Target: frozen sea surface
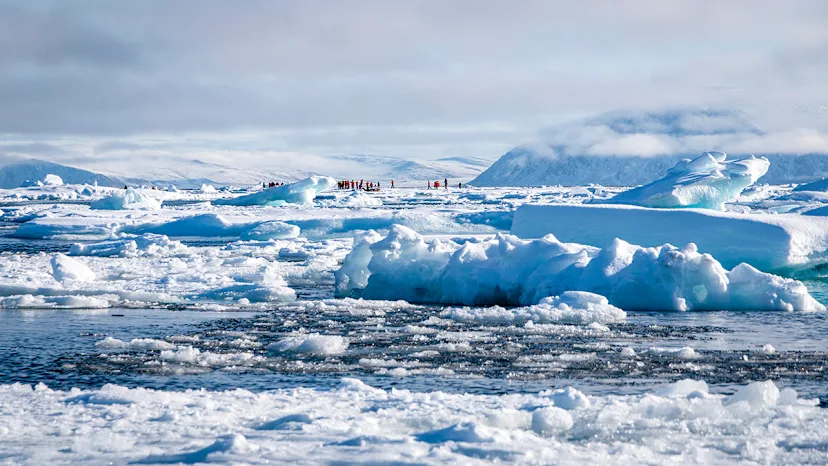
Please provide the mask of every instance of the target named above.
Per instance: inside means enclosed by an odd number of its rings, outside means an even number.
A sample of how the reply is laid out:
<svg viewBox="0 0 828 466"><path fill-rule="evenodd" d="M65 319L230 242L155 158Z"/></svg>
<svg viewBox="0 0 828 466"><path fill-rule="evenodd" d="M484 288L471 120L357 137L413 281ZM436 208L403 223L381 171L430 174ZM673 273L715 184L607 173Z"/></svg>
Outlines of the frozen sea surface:
<svg viewBox="0 0 828 466"><path fill-rule="evenodd" d="M0 312L0 347L9 349L0 363L0 379L5 383L45 384L54 389L98 388L107 383L136 387L179 390L205 388L211 390L242 388L254 391L303 386L330 388L338 386L342 377L356 377L375 387L482 394L529 393L571 385L594 395L643 393L666 383L688 378L704 379L713 391L725 393L752 381L774 379L780 387L793 387L801 394L828 403L828 316L821 314L731 312L667 313L629 313L625 323L588 327L566 325L508 326L468 324L440 318L442 307L387 308L380 316L375 306L360 308L358 303L311 314L303 306L289 306L264 313L114 309L95 311L36 310ZM272 344L297 331L341 336L351 343L343 354L283 354L267 349ZM108 347L101 344L108 336L127 343L135 339L153 339L169 346L173 353L189 347L200 351L193 359L165 357L156 346ZM635 356L625 354L631 347Z"/></svg>
<svg viewBox="0 0 828 466"><path fill-rule="evenodd" d="M101 240L89 237L25 239L10 236L29 217L45 209L55 222L90 215L85 201L7 204L9 216L0 226L0 255L7 285L43 294L42 301L8 299L0 310L0 464L336 463L351 462L438 464L506 462L542 464L622 463L759 464L824 464L828 458L828 374L828 314L789 312L627 312L625 319L586 324L499 322L495 319L468 319L461 308L382 301L335 299L333 274L350 248L351 229L364 224L383 228L397 220L436 236L469 239L508 229L514 209L523 202L580 203L601 189L546 188L533 190L399 191L380 195L381 205L350 207L348 193L337 193L312 208L221 210L222 215L293 222L316 236L253 242L213 235L176 236L173 242L112 256L71 255L98 275L92 282L54 282L50 257L69 252L74 243L90 244ZM118 217L119 222L212 212L204 198L182 196L165 201L161 211ZM60 296L65 291L105 297L100 309L42 309L37 306L78 307ZM828 305L828 282L819 271L803 281L815 299ZM319 215L345 219L332 225L319 221ZM155 301L166 295L185 300ZM128 286L132 294L116 294Z"/></svg>

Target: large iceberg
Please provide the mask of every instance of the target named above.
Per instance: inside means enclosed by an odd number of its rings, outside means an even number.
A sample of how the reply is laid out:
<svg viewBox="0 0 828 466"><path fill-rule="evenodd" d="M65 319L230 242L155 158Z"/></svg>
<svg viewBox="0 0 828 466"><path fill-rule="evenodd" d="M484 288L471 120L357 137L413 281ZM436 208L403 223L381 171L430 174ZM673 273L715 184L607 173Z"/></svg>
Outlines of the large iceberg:
<svg viewBox="0 0 828 466"><path fill-rule="evenodd" d="M763 271L790 275L800 270L813 268L828 262L828 218L790 214L743 214L702 209L658 209L618 205L523 205L515 212L511 233L522 238L539 238L551 233L562 241L576 241L595 246L605 245L617 237L636 244L653 247L667 243L674 244L695 243L702 251L711 254L728 269L744 262Z"/></svg>
<svg viewBox="0 0 828 466"><path fill-rule="evenodd" d="M749 310L824 311L825 307L810 296L802 282L761 272L745 263L728 271L709 254L700 254L692 242L681 249L668 244L658 247L641 247L615 239L602 249L573 243L563 243L551 235L535 240L523 240L514 236L499 234L491 239L460 244L450 240L433 239L429 242L408 227L394 225L385 238L374 232L359 235L351 252L335 275L337 296L373 299L403 299L410 302L473 305L529 305L541 302L544 298L561 295L567 291L585 291L605 296L611 304L626 310Z"/></svg>
<svg viewBox="0 0 828 466"><path fill-rule="evenodd" d="M684 159L670 169L665 177L651 183L620 193L612 198L601 202L628 204L659 208L694 207L724 210L724 204L737 198L743 190L754 183L767 172L770 164L766 158L749 157L728 162L725 152L707 152L694 160Z"/></svg>
<svg viewBox="0 0 828 466"><path fill-rule="evenodd" d="M219 199L212 202L216 205L245 206L283 205L288 203L310 205L317 194L333 187L336 183L334 178L322 176L311 176L311 177L294 183L275 187L251 194L228 199Z"/></svg>

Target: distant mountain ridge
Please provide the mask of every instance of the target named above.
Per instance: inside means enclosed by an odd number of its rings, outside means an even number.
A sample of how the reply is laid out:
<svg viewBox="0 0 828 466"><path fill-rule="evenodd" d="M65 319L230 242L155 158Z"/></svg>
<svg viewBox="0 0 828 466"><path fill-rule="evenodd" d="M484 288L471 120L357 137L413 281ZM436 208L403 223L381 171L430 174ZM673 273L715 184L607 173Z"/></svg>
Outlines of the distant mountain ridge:
<svg viewBox="0 0 828 466"><path fill-rule="evenodd" d="M543 143L519 146L509 151L470 183L476 186L507 186L580 185L599 184L607 186L631 186L649 183L661 177L682 158L696 158L703 150L723 150L733 158L751 154L727 151L728 146L739 147L738 143L753 138L761 138L769 133L747 121L747 113L739 109L686 109L658 113L636 112L613 112L579 122L554 128L546 132ZM767 157L771 163L769 171L758 182L772 184L802 183L828 176L828 153L777 153L769 150L767 154L753 151L753 155ZM656 154L637 153L639 147L642 151L651 150Z"/></svg>
<svg viewBox="0 0 828 466"><path fill-rule="evenodd" d="M41 160L32 160L14 163L0 167L0 188L7 189L19 187L28 183L32 183L43 180L46 175L51 174L58 175L66 184L86 184L113 187L123 186L124 182L119 178L101 174L86 170Z"/></svg>
<svg viewBox="0 0 828 466"><path fill-rule="evenodd" d="M0 166L0 188L10 189L41 180L48 174L58 175L68 184L97 184L101 186L116 187L140 185L153 185L163 187L174 186L185 189L200 188L204 183L215 186L242 185L253 185L269 181L292 182L317 174L350 179L371 179L381 181L418 181L450 179L466 181L480 174L492 162L474 157L452 157L430 161L418 161L401 158L366 155L340 155L327 157L331 162L331 172L321 173L309 170L302 170L301 161L297 161L298 167L286 167L280 170L261 168L239 168L196 160L171 160L145 166L135 167L134 173L102 173L35 159ZM337 169L337 162L348 168Z"/></svg>

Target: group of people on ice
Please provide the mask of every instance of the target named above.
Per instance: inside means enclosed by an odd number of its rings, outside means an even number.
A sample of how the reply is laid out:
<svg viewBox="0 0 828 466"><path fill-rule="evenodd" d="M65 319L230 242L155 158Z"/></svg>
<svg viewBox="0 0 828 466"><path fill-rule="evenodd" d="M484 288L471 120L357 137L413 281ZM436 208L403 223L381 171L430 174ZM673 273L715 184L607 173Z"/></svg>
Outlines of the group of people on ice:
<svg viewBox="0 0 828 466"><path fill-rule="evenodd" d="M364 179L360 180L341 180L337 182L338 189L343 190L354 190L375 191L379 191L381 187L381 183L379 182L366 181ZM394 182L392 181L390 186L394 187Z"/></svg>
<svg viewBox="0 0 828 466"><path fill-rule="evenodd" d="M433 183L430 181L428 181L428 189L432 189L432 187L438 190L441 186L441 184L439 180ZM449 184L447 179L444 179L443 183L442 185L445 189L449 189ZM462 183L458 183L457 187L462 189Z"/></svg>
<svg viewBox="0 0 828 466"><path fill-rule="evenodd" d="M284 182L280 183L276 182L270 182L266 184L264 181L262 184L262 187L263 189L272 188L285 185L285 183Z"/></svg>

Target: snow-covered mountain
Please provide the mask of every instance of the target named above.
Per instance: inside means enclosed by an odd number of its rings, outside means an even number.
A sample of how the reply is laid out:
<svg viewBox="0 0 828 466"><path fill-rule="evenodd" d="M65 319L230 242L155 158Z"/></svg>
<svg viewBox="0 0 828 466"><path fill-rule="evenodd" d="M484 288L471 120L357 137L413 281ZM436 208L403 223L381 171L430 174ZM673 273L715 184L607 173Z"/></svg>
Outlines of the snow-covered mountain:
<svg viewBox="0 0 828 466"><path fill-rule="evenodd" d="M324 157L325 164L331 168L323 173L313 167L320 165L317 159L314 166L308 165L300 158L291 161L291 165L278 169L265 167L261 168L235 167L193 159L145 159L138 163L130 162L128 166L121 163L105 167L104 174L41 160L29 160L0 167L0 188L12 188L43 179L48 174L58 175L68 184L97 184L103 186L120 187L126 185L138 185L175 186L186 189L200 187L203 183L215 186L237 185L251 185L269 181L290 182L305 178L313 174L319 174L348 179L370 179L380 181L419 181L448 179L466 181L480 174L492 162L472 157L454 157L430 161L416 161L402 158L365 155L338 155Z"/></svg>
<svg viewBox="0 0 828 466"><path fill-rule="evenodd" d="M441 180L445 178L453 179L468 180L477 176L492 163L488 160L471 157L452 157L428 161L423 161L394 157L367 155L342 155L331 156L333 168L339 165L343 167L330 176L346 178L407 181Z"/></svg>
<svg viewBox="0 0 828 466"><path fill-rule="evenodd" d="M101 186L116 187L121 186L125 183L120 179L86 170L41 160L30 160L11 164L0 167L0 188L6 189L19 187L24 185L43 180L47 174L58 175L66 184L97 184Z"/></svg>
<svg viewBox="0 0 828 466"><path fill-rule="evenodd" d="M802 145L798 135L805 139L812 133L791 131L776 133L761 129L749 120L749 113L741 109L727 110L690 109L658 113L614 112L580 122L552 128L543 135L543 143L516 147L505 154L489 168L470 183L477 186L587 185L593 183L611 186L626 186L646 184L664 176L667 170L683 158L694 158L706 150L721 150L733 157L751 154L767 157L771 163L768 173L760 179L760 183L778 184L807 182L828 176L828 153L797 151Z"/></svg>
<svg viewBox="0 0 828 466"><path fill-rule="evenodd" d="M196 159L187 160L173 159L167 159L162 162L151 163L124 174L123 169L112 174L125 180L130 184L143 184L150 183L161 186L172 185L183 189L197 188L204 184L217 186L238 185L252 185L270 181L283 182L292 182L308 177L311 173L298 170L289 169L281 170L271 169L231 167L226 165L206 162Z"/></svg>

